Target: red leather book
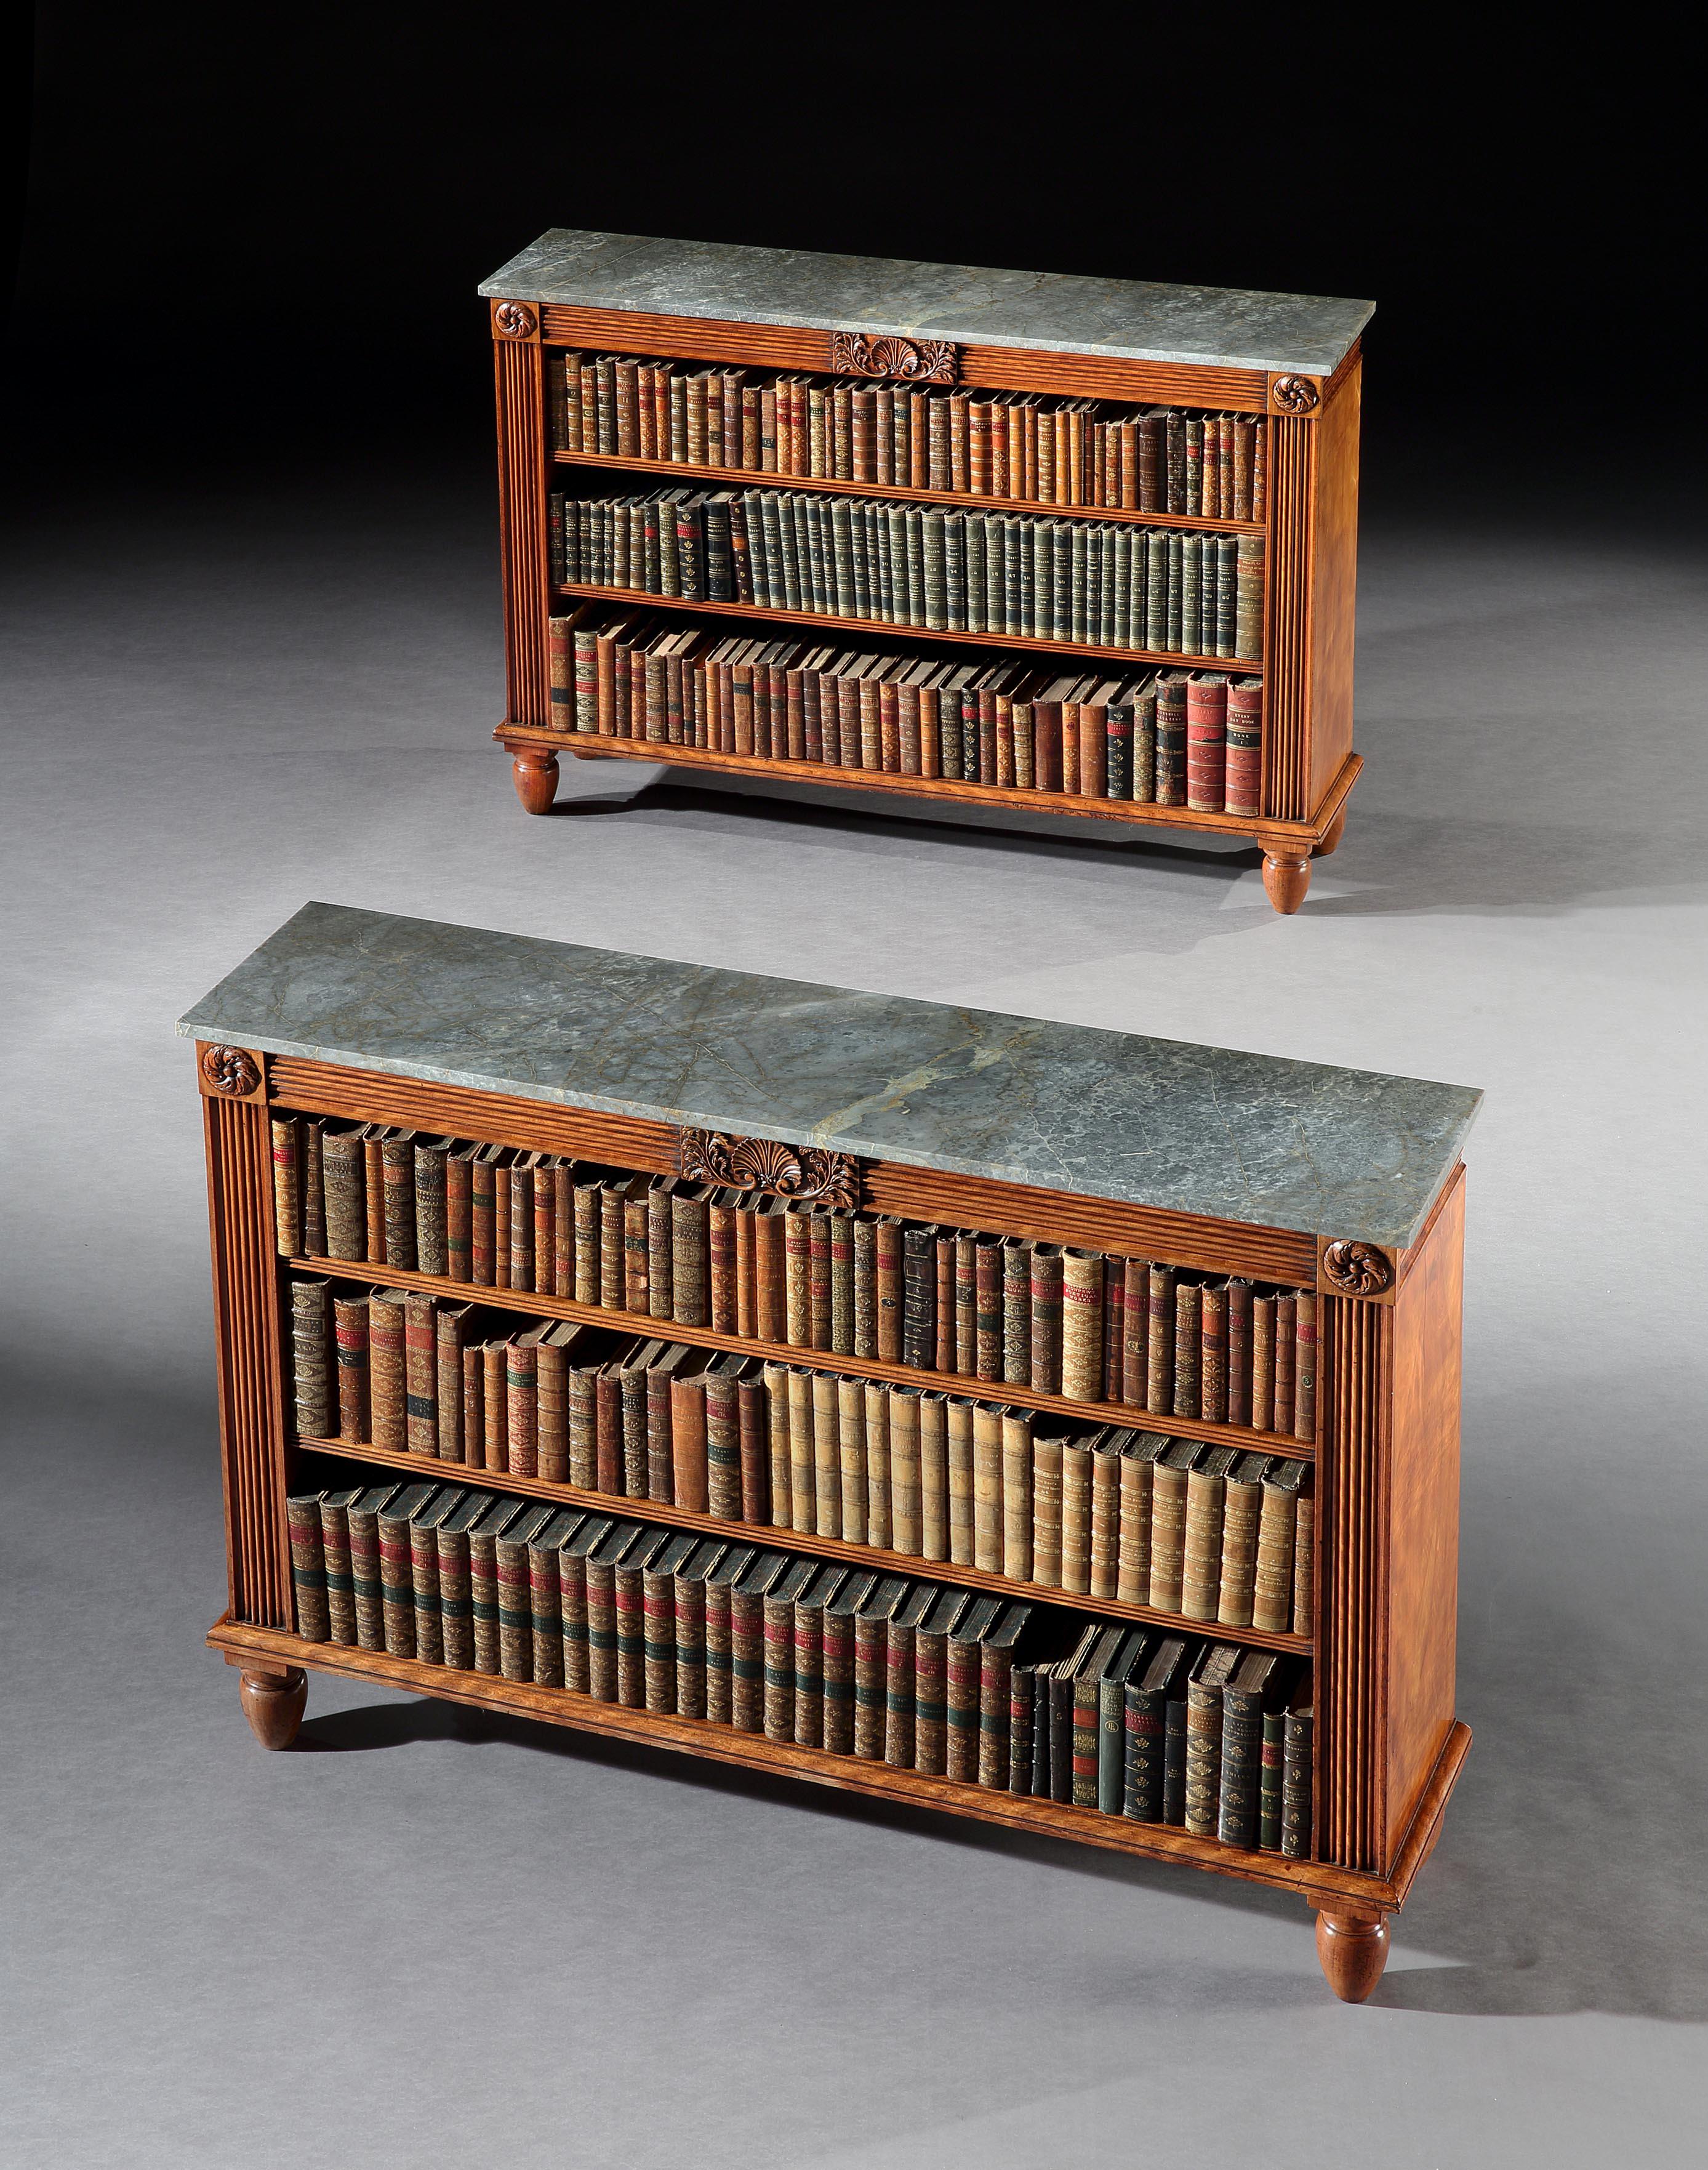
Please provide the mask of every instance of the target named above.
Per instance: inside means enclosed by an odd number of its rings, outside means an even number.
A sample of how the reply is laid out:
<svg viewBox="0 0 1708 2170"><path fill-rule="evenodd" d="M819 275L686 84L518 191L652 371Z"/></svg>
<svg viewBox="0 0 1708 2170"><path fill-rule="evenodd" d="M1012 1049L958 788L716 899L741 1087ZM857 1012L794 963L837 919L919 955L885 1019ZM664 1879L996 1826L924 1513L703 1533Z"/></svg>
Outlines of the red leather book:
<svg viewBox="0 0 1708 2170"><path fill-rule="evenodd" d="M1189 674L1186 695L1187 758L1187 804L1192 810L1218 812L1224 810L1225 784L1225 753L1228 681L1221 672L1199 671Z"/></svg>
<svg viewBox="0 0 1708 2170"><path fill-rule="evenodd" d="M1227 687L1225 803L1227 813L1257 816L1262 808L1262 683L1259 678L1246 677L1233 680Z"/></svg>

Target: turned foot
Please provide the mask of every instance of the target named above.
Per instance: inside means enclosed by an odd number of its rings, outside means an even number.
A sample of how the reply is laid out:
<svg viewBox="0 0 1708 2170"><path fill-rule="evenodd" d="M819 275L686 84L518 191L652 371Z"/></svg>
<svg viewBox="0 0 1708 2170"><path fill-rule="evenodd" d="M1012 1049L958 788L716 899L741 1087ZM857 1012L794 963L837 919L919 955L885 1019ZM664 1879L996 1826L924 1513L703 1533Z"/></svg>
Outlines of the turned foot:
<svg viewBox="0 0 1708 2170"><path fill-rule="evenodd" d="M1279 850L1266 849L1262 869L1262 880L1269 901L1277 912L1287 916L1296 912L1303 903L1310 885L1311 864L1310 854L1291 847Z"/></svg>
<svg viewBox="0 0 1708 2170"><path fill-rule="evenodd" d="M527 813L539 816L548 812L552 804L558 779L558 756L553 750L529 745L513 750L513 778L517 794Z"/></svg>
<svg viewBox="0 0 1708 2170"><path fill-rule="evenodd" d="M1326 857L1332 854L1341 841L1345 826L1346 808L1343 803L1315 848L1313 856Z"/></svg>
<svg viewBox="0 0 1708 2170"><path fill-rule="evenodd" d="M298 1729L306 1707L307 1678L304 1670L292 1666L280 1673L243 1670L240 1675L240 1697L245 1714L258 1740L268 1750L283 1750L290 1745Z"/></svg>
<svg viewBox="0 0 1708 2170"><path fill-rule="evenodd" d="M1385 1919L1378 1911L1318 1911L1316 1932L1317 1952L1325 1977L1336 1996L1343 2002L1360 2003L1368 1999L1380 1981L1388 1954L1389 1933Z"/></svg>

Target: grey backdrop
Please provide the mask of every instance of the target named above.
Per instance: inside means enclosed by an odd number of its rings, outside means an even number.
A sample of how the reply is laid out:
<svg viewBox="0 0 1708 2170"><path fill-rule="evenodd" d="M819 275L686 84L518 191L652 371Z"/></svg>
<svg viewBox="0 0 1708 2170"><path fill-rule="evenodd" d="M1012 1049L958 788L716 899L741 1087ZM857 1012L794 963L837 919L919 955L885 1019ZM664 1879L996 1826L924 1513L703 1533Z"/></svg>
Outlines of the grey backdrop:
<svg viewBox="0 0 1708 2170"><path fill-rule="evenodd" d="M1343 845L1291 922L1269 914L1253 859L913 820L826 797L643 786L649 771L569 764L558 819L523 818L487 732L500 710L499 630L489 477L353 465L238 481L184 472L33 482L6 564L4 1393L2 2156L24 2166L625 2165L857 2170L1009 2170L1054 2163L1669 2165L1696 2158L1704 2088L1702 1273L1704 819L1700 556L1627 496L1595 510L1533 486L1500 525L1426 447L1412 489L1372 496L1362 569L1358 735L1369 763ZM1483 1085L1489 1100L1470 1152L1460 1702L1476 1744L1372 2007L1340 2007L1321 1982L1305 1910L1278 1897L315 1679L297 1750L264 1756L202 1632L224 1605L199 1110L176 1014L307 896Z"/></svg>

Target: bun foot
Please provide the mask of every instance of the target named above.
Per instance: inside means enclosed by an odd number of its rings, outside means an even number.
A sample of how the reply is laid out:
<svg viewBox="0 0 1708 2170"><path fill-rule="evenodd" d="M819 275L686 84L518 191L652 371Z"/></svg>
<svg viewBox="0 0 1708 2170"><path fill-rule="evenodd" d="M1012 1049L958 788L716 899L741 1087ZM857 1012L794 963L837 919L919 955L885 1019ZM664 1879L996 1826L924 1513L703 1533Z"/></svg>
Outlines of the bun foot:
<svg viewBox="0 0 1708 2170"><path fill-rule="evenodd" d="M531 815L544 815L552 806L558 780L558 765L556 752L549 749L528 745L513 750L513 778L517 794L525 810Z"/></svg>
<svg viewBox="0 0 1708 2170"><path fill-rule="evenodd" d="M1380 1913L1318 1911L1316 1932L1318 1957L1329 1986L1341 2001L1359 2004L1368 2000L1381 1978L1388 1953L1390 1939L1386 1920Z"/></svg>
<svg viewBox="0 0 1708 2170"><path fill-rule="evenodd" d="M1315 846L1313 857L1326 857L1332 855L1342 840L1346 820L1346 808L1343 803L1319 842Z"/></svg>
<svg viewBox="0 0 1708 2170"><path fill-rule="evenodd" d="M307 1677L303 1670L291 1666L281 1673L243 1670L240 1675L240 1700L255 1737L265 1749L278 1750L288 1747L296 1736L306 1708Z"/></svg>
<svg viewBox="0 0 1708 2170"><path fill-rule="evenodd" d="M1290 916L1298 911L1305 900L1310 881L1311 856L1290 847L1280 850L1266 848L1262 869L1263 884L1270 903L1278 914Z"/></svg>

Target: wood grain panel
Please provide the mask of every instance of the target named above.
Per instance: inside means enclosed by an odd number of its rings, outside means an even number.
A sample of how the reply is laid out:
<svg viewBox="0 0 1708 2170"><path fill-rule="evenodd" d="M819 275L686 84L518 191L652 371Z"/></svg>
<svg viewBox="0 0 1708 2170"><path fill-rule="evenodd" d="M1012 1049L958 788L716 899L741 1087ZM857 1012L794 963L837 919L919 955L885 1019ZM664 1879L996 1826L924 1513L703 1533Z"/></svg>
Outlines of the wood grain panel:
<svg viewBox="0 0 1708 2170"><path fill-rule="evenodd" d="M542 310L542 335L547 343L627 355L651 355L827 373L830 368L830 334L824 329L548 304Z"/></svg>
<svg viewBox="0 0 1708 2170"><path fill-rule="evenodd" d="M548 571L546 543L546 468L542 350L536 343L498 338L494 343L497 410L502 569L507 679L507 719L540 726L550 722L547 626Z"/></svg>
<svg viewBox="0 0 1708 2170"><path fill-rule="evenodd" d="M289 1557L284 1524L284 1451L280 1324L271 1179L271 1141L267 1109L257 1100L202 1097L209 1205L213 1293L217 1349L217 1381L230 1598L232 1611L241 1619L281 1628L289 1620Z"/></svg>
<svg viewBox="0 0 1708 2170"><path fill-rule="evenodd" d="M1391 1891L1383 1879L1348 1873L1330 1865L1238 1849L1171 1827L1139 1824L1129 1820L780 1743L710 1721L686 1719L606 1703L568 1690L542 1687L334 1644L307 1642L295 1635L222 1620L207 1634L210 1647L243 1658L256 1656L338 1676L382 1681L406 1691L682 1752L911 1806L928 1808L1023 1831L1201 1868L1294 1892L1312 1905L1332 1905L1338 1898L1391 1905Z"/></svg>
<svg viewBox="0 0 1708 2170"><path fill-rule="evenodd" d="M1310 813L1320 806L1353 746L1354 639L1361 372L1355 366L1341 381L1316 424L1316 482L1313 516L1314 545L1310 656L1312 691L1310 713L1308 790L1305 810Z"/></svg>
<svg viewBox="0 0 1708 2170"><path fill-rule="evenodd" d="M1379 1870L1385 1849L1385 1671L1389 1543L1389 1420L1392 1376L1392 1308L1341 1297L1319 1299L1318 1485L1316 1781L1317 1841L1321 1857L1349 1868Z"/></svg>
<svg viewBox="0 0 1708 2170"><path fill-rule="evenodd" d="M1393 1369L1390 1494L1391 1519L1388 1597L1385 1823L1378 1864L1385 1868L1396 1853L1454 1721L1456 1638L1464 1186L1454 1182L1398 1295L1392 1315Z"/></svg>
<svg viewBox="0 0 1708 2170"><path fill-rule="evenodd" d="M1311 546L1314 536L1317 421L1277 415L1270 419L1269 523L1265 622L1264 809L1272 817L1301 821L1310 811L1311 713L1312 598Z"/></svg>

